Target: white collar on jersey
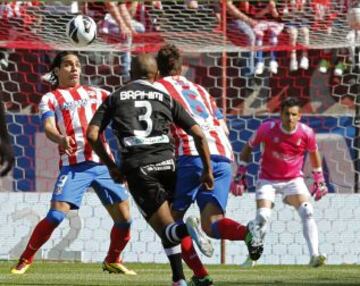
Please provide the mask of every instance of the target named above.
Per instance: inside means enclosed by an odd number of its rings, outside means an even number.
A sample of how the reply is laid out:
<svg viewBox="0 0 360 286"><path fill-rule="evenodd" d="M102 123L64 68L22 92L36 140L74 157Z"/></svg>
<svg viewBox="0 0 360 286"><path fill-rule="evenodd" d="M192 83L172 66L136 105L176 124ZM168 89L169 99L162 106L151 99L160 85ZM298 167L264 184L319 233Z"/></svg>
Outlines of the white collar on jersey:
<svg viewBox="0 0 360 286"><path fill-rule="evenodd" d="M298 122L294 130L290 131L288 131L284 128L282 123L280 123L280 128L283 133L288 134L290 135L295 133L298 129L299 128L299 124Z"/></svg>

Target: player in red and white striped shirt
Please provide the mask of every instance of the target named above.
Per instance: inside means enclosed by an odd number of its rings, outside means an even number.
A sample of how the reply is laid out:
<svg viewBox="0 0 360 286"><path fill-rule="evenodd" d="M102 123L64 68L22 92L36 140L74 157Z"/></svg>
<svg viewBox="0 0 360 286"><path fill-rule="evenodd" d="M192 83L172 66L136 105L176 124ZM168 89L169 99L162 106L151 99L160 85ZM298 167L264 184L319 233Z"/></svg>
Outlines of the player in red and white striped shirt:
<svg viewBox="0 0 360 286"><path fill-rule="evenodd" d="M228 161L233 161L233 151L227 135L228 131L221 112L216 105L215 101L203 87L188 80L182 76L179 75L175 76L168 76L163 78L157 82L157 86L165 90L185 108L201 127L207 139L211 155L224 157ZM176 126L173 126L171 131L176 140L176 156L199 156L195 146L195 143L193 137L189 135L182 129Z"/></svg>
<svg viewBox="0 0 360 286"><path fill-rule="evenodd" d="M65 152L63 144L59 144L60 166L65 166L78 164L85 161L91 161L99 163L100 159L92 149L90 145L85 138L88 125L98 107L102 103L109 93L105 90L98 88L79 85L73 88L59 88L44 95L41 100L40 105L40 109L42 120L46 125L53 125L55 118L58 131L62 134L66 134L73 152ZM109 145L105 142L107 151L110 152ZM72 75L76 78L79 75Z"/></svg>
<svg viewBox="0 0 360 286"><path fill-rule="evenodd" d="M172 206L173 215L176 220L183 219L185 212L195 200L200 208L202 227L208 236L216 239L245 240L248 247L250 256L255 260L261 256L261 249L253 245L252 235L246 227L235 221L225 217L225 213L232 176L233 151L228 138L228 131L221 112L217 107L215 101L203 87L188 80L181 75L182 60L179 49L173 45L164 45L158 53L157 58L159 71L162 78L155 83L156 87L167 92L184 107L202 128L208 142L211 156L214 180L214 189L210 191L202 187L199 179L201 175L203 166L199 155L196 151L193 138L185 133L181 128L174 126L171 131L175 140L177 160L176 164L177 172L177 180L174 200ZM193 247L191 237L182 239L182 251L183 259L194 272L192 279L193 285L212 285L212 280L207 271L202 264ZM197 218L190 217L188 223L192 222L197 226Z"/></svg>
<svg viewBox="0 0 360 286"><path fill-rule="evenodd" d="M120 255L130 238L130 227L131 219L129 210L128 193L124 186L116 183L112 179L106 166L100 163L99 157L94 153L86 138L86 130L90 121L98 107L109 94L102 89L80 85L81 64L77 55L71 52L60 52L56 57L51 68L51 76L57 88L43 96L40 105L41 118L47 138L58 145L60 156L60 173L54 188L50 209L47 215L35 228L25 250L21 256L17 265L12 268L11 273L16 274L24 274L30 266L37 251L50 237L55 228L63 221L70 209L79 209L84 194L89 187L93 188L114 221L114 225L111 231L111 241L108 254L103 264L103 269L113 273L121 273L131 275L137 275L134 271L129 270L121 263ZM110 153L110 149L107 144L106 150Z"/></svg>

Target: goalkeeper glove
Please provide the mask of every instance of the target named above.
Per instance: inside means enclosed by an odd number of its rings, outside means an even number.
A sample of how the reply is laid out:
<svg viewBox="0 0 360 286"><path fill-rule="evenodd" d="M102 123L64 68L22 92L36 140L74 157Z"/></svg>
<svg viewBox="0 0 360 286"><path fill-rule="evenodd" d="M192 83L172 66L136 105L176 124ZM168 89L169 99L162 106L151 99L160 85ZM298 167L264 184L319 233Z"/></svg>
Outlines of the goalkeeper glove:
<svg viewBox="0 0 360 286"><path fill-rule="evenodd" d="M239 166L236 173L235 177L234 177L232 182L230 188L231 193L235 196L240 196L247 190L246 175L245 177L246 171L246 169L245 162L241 162Z"/></svg>
<svg viewBox="0 0 360 286"><path fill-rule="evenodd" d="M310 191L312 196L314 197L315 201L317 201L319 200L328 193L328 189L327 189L324 176L322 170L312 171L314 181L311 187Z"/></svg>

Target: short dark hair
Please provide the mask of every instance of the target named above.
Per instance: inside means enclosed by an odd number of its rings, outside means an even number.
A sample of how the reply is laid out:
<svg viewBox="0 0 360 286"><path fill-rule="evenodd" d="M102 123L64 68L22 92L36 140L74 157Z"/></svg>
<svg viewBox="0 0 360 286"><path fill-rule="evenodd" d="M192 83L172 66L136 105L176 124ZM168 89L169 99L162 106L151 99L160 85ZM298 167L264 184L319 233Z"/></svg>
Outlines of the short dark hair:
<svg viewBox="0 0 360 286"><path fill-rule="evenodd" d="M130 72L132 81L133 80L140 79L151 80L155 80L158 73L158 69L156 61L153 55L149 53L142 53L133 58L133 59L131 63L131 68Z"/></svg>
<svg viewBox="0 0 360 286"><path fill-rule="evenodd" d="M299 99L295 97L286 97L281 103L280 109L281 113L285 108L295 107L293 106L298 106L300 109L302 105Z"/></svg>
<svg viewBox="0 0 360 286"><path fill-rule="evenodd" d="M50 68L50 72L49 70L50 76L49 81L52 85L56 86L60 83L59 82L57 75L54 72L55 67L56 68L60 68L61 64L62 63L64 58L69 55L73 55L77 57L79 56L74 52L72 51L62 51L58 53L53 60L51 65Z"/></svg>
<svg viewBox="0 0 360 286"><path fill-rule="evenodd" d="M180 51L175 45L171 44L167 44L160 48L158 52L157 57L157 63L159 71L161 76L166 76L177 75L181 71L182 61L182 57Z"/></svg>

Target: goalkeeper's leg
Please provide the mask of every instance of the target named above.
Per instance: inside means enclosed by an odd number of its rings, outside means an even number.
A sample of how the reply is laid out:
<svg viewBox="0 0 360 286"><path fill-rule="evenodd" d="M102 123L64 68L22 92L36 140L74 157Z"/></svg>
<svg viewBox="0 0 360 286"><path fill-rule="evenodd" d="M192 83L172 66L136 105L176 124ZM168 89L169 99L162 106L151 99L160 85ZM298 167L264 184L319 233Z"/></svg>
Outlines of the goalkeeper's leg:
<svg viewBox="0 0 360 286"><path fill-rule="evenodd" d="M315 220L313 216L313 207L311 203L309 202L302 202L298 208L298 212L302 222L303 226L303 234L308 246L310 256L315 256L319 255L319 251L318 248L319 244L318 235L318 231L317 226Z"/></svg>
<svg viewBox="0 0 360 286"><path fill-rule="evenodd" d="M311 259L310 260L310 265L316 267L320 266L324 264L326 259L324 255L320 255L319 250L319 245L318 230L317 225L313 216L314 212L313 206L309 201L308 196L301 194L296 195L292 195L286 197L287 204L288 203L296 208L298 212L302 222L303 228L303 234L306 241Z"/></svg>

